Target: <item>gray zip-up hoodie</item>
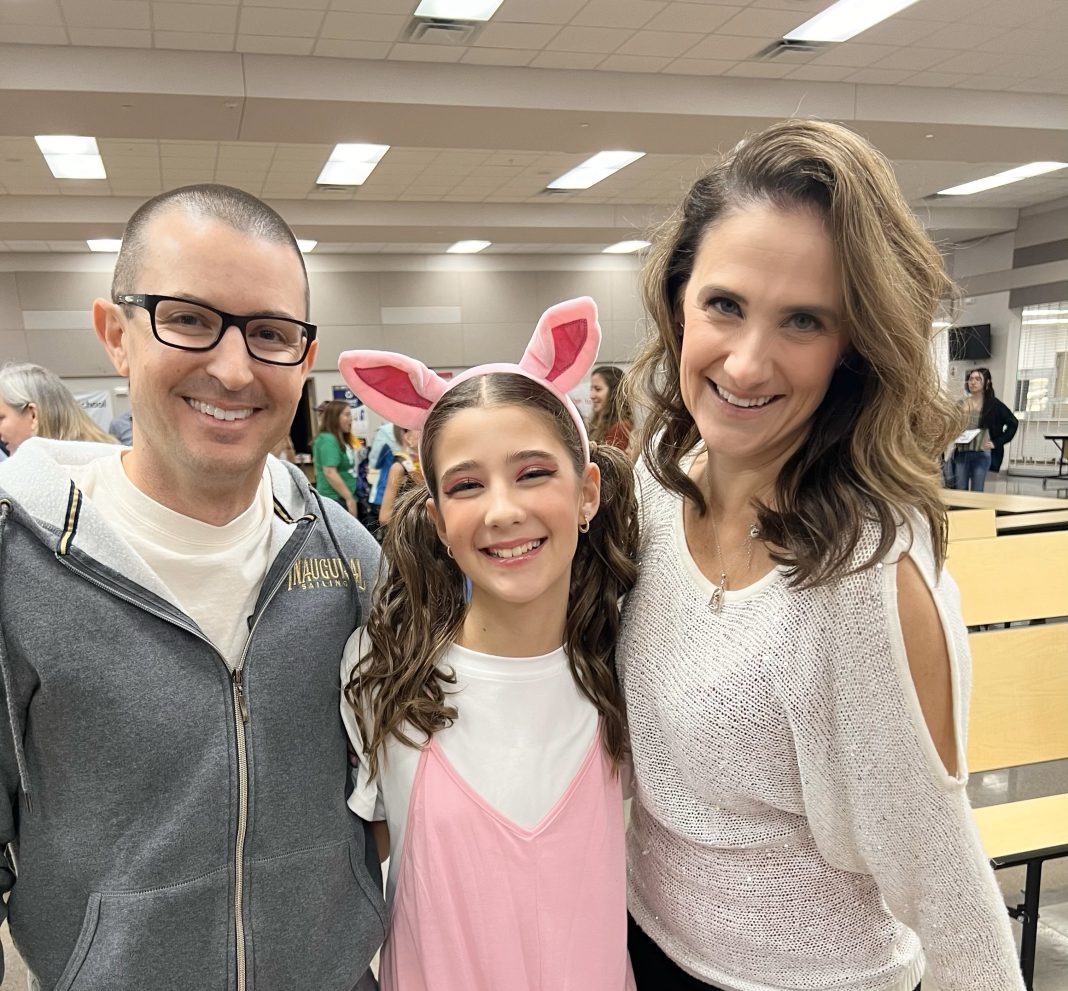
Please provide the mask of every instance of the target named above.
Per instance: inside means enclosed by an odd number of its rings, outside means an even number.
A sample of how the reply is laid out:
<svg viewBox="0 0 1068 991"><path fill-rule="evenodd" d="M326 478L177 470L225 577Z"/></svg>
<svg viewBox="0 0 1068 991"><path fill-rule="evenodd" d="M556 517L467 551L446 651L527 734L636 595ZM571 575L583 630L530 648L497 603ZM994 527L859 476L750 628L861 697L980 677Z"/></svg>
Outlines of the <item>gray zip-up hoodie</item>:
<svg viewBox="0 0 1068 991"><path fill-rule="evenodd" d="M59 991L352 991L383 938L384 914L378 858L361 822L345 806L349 764L339 712L338 670L345 640L364 618L378 563L377 544L341 508L319 500L296 469L269 459L274 499L270 565L252 618L242 662L234 673L156 577L70 480L89 458L115 455L113 446L32 440L0 468L0 775L8 801L0 801L0 843L9 844L0 879L14 941L43 988Z"/></svg>

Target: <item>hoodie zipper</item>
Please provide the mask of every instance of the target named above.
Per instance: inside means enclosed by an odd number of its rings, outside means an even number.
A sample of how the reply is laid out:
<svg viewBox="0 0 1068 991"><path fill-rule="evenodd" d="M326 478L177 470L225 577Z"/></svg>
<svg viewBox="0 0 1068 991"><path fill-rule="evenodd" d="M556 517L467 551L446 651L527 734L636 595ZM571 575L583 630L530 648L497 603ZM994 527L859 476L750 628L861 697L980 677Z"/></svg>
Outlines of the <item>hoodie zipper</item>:
<svg viewBox="0 0 1068 991"><path fill-rule="evenodd" d="M246 727L249 717L243 684L244 666L254 633L263 614L285 579L288 569L282 569L281 575L269 592L255 618L237 665L231 673L231 686L238 767L238 819L235 846L234 892L236 969L236 991L247 991L246 954L246 936L243 915L244 870L243 863L247 829L248 801L248 769ZM63 555L59 560L73 572L96 587L146 612L187 631L209 646L225 664L225 659L212 642L192 626L178 621L143 601L130 596L95 577ZM290 563L301 553L311 536L310 527L289 558Z"/></svg>

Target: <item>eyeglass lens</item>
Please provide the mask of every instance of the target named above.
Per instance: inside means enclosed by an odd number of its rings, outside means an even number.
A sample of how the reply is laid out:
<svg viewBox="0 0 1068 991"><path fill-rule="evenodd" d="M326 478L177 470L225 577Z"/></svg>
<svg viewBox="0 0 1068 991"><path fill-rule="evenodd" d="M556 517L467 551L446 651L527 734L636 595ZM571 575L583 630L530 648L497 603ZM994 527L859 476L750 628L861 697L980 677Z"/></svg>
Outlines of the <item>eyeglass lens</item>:
<svg viewBox="0 0 1068 991"><path fill-rule="evenodd" d="M163 342L187 348L210 348L218 338L222 329L222 319L218 314L192 303L160 299L155 308L155 326L157 334ZM283 318L263 317L248 321L244 332L249 350L258 357L275 362L300 361L307 347L307 330L299 324Z"/></svg>

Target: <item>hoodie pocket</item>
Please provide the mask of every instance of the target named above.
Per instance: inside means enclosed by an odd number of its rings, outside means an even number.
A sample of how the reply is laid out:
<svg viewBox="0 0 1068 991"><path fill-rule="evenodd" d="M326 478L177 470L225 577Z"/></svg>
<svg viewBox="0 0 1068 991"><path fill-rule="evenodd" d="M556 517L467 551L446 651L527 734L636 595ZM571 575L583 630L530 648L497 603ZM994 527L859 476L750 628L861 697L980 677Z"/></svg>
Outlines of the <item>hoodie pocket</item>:
<svg viewBox="0 0 1068 991"><path fill-rule="evenodd" d="M349 841L345 840L251 863L249 874L252 945L255 991L291 991L295 988L314 988L318 991L351 991L368 966L384 937L384 910L381 892L375 887Z"/></svg>
<svg viewBox="0 0 1068 991"><path fill-rule="evenodd" d="M189 991L226 986L228 969L229 898L228 871L224 868L198 878L161 888L124 892L98 892L89 896L80 934L55 991L165 991Z"/></svg>

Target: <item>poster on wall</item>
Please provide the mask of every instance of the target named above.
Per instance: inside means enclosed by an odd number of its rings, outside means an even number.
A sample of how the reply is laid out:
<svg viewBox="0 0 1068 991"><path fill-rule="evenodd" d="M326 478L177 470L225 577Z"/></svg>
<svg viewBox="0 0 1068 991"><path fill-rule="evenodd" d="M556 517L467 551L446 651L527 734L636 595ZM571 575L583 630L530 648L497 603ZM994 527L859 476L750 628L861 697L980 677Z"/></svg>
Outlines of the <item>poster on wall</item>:
<svg viewBox="0 0 1068 991"><path fill-rule="evenodd" d="M89 392L75 393L75 398L81 407L102 430L107 431L112 419L112 404L110 392L106 391L95 391Z"/></svg>
<svg viewBox="0 0 1068 991"><path fill-rule="evenodd" d="M368 411L359 398L354 395L351 390L343 386L332 386L332 399L347 402L352 410L352 434L366 442L369 435Z"/></svg>

